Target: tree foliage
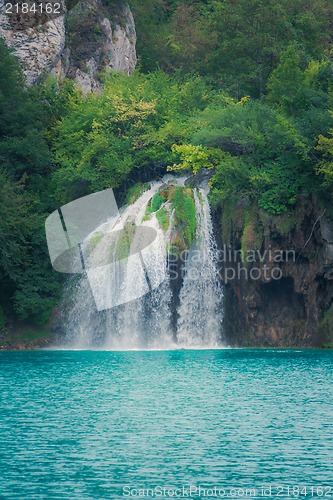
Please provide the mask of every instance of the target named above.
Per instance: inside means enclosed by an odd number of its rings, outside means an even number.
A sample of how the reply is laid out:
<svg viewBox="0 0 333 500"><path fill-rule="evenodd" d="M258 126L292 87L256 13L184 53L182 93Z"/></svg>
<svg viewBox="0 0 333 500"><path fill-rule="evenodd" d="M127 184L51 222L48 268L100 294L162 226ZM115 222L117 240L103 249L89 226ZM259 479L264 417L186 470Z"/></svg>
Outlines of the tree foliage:
<svg viewBox="0 0 333 500"><path fill-rule="evenodd" d="M138 48L143 69L149 71L161 67L169 72L178 69L185 71L195 71L216 81L238 98L248 93L256 97L265 95L266 84L271 73L278 64L281 52L287 48L290 43L296 43L306 59L321 59L328 48L331 40L332 6L328 0L250 0L235 0L231 1L215 0L175 1L163 0L131 0L130 4L135 13L138 36Z"/></svg>
<svg viewBox="0 0 333 500"><path fill-rule="evenodd" d="M211 198L216 206L234 198L254 201L267 212L279 214L295 204L301 194L317 192L321 199L331 204L333 191L333 99L331 30L333 6L330 0L190 0L130 0L136 22L140 68L131 77L114 73L105 76L101 91L84 97L68 79L60 83L50 76L35 88L27 88L19 64L0 39L0 325L12 317L46 321L61 293L61 276L51 269L43 228L46 216L61 205L81 196L109 187L115 188L120 201L136 199L147 182L164 174L168 170L199 172L203 167L211 170ZM195 229L194 201L176 189L169 192L181 225L186 220L191 230L185 237L191 242ZM152 202L163 227L168 227L163 198L160 194ZM108 0L108 4L120 9L118 0ZM81 36L82 50L89 49Z"/></svg>
<svg viewBox="0 0 333 500"><path fill-rule="evenodd" d="M215 97L213 93L201 79L186 79L182 81L161 72L157 72L147 76L136 74L129 79L123 75L113 75L107 79L103 92L73 100L70 113L55 127L54 156L58 168L54 174L53 179L62 202L91 192L109 187L118 188L125 182L133 171L140 171L142 180L148 180L161 173L173 158L171 147L173 143L187 140L195 126L189 119Z"/></svg>

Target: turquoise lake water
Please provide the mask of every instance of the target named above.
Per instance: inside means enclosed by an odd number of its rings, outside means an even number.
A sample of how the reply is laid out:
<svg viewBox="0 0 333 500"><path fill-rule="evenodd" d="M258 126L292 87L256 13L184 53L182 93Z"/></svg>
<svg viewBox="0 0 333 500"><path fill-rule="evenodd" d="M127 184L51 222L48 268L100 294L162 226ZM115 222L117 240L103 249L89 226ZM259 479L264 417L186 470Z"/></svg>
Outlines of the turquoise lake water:
<svg viewBox="0 0 333 500"><path fill-rule="evenodd" d="M245 488L256 488L254 498L297 498L297 490L287 490L291 487L304 488L298 498L333 498L333 351L229 350L130 352L46 351L0 353L1 406L0 465L0 499L57 499L190 498L188 489L192 484L192 498L249 498Z"/></svg>

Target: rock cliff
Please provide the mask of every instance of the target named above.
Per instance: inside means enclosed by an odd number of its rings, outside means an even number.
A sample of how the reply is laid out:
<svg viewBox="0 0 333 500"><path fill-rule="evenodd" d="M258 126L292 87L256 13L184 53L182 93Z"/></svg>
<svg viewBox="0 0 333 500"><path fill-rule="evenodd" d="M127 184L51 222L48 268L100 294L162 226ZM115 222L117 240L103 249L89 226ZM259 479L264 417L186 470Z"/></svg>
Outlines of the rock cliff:
<svg viewBox="0 0 333 500"><path fill-rule="evenodd" d="M108 69L132 73L136 65L136 35L133 17L128 5L116 2L104 2L100 0L82 0L69 10L63 5L64 14L54 18L38 26L23 26L24 29L16 29L5 14L0 14L0 34L14 51L22 63L29 85L35 84L47 74L52 73L61 78L68 77L74 79L79 87L86 93L95 90L99 87L99 77L101 72Z"/></svg>
<svg viewBox="0 0 333 500"><path fill-rule="evenodd" d="M316 346L320 347L333 345L333 221L329 219L325 211L314 197L302 199L295 209L282 216L267 215L261 208L240 201L226 204L221 218L222 222L218 230L221 261L221 278L226 284L225 330L228 342L232 345L281 347L294 346Z"/></svg>

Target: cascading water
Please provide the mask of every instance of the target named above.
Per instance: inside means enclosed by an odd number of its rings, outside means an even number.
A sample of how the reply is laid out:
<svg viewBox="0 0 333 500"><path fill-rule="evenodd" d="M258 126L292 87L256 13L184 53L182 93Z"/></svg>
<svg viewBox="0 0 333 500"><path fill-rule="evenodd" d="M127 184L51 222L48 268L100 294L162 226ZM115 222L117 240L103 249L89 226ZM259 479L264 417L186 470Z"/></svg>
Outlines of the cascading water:
<svg viewBox="0 0 333 500"><path fill-rule="evenodd" d="M217 347L220 343L220 335L223 316L221 307L222 295L222 289L218 279L218 269L216 259L217 249L213 234L213 228L210 208L206 191L202 190L194 190L197 223L195 243L189 251L186 260L184 281L180 294L180 305L178 311L179 316L177 328L177 339L180 346L185 347Z"/></svg>
<svg viewBox="0 0 333 500"><path fill-rule="evenodd" d="M134 259L122 259L115 264L112 273L106 272L104 267L96 268L88 281L89 271L70 285L72 304L66 318L67 343L66 347L81 349L100 348L114 350L148 349L201 348L219 347L220 343L222 315L221 310L222 291L218 281L215 257L217 252L213 236L212 222L206 190L194 190L197 224L196 239L186 258L183 283L179 296L178 319L176 325L172 318L176 317L174 313L173 288L167 268L169 243L173 226L173 210L169 211L170 223L169 229L165 232L160 228L155 213L145 218L147 205L154 195L159 192L164 182L155 182L138 200L123 211L113 230L119 229L129 224L155 229L157 236L145 255L146 274L139 272ZM93 242L92 259L97 262L102 261L110 254L110 246L106 237L99 240L100 226L83 242L83 247L90 248ZM98 311L95 304L112 303L115 289L119 300L112 308L103 307ZM183 185L185 179L177 179L176 184ZM149 291L149 284L153 285L162 282ZM171 177L167 176L163 181L167 183ZM103 226L104 231L108 227L106 222ZM140 297L132 301L133 296Z"/></svg>
<svg viewBox="0 0 333 500"><path fill-rule="evenodd" d="M150 292L146 277L135 258L116 261L111 272L103 266L94 268L89 280L86 274L81 275L74 287L74 300L66 319L67 343L70 347L81 349L97 348L118 349L165 348L173 346L173 339L169 318L171 292L168 283L165 263L167 259L166 250L166 241L164 233L160 228L154 213L147 221L143 220L148 202L163 184L155 182L134 204L127 207L120 216L118 222L111 230L115 231L121 229L126 224L152 228L156 230L157 235L148 252L145 253L145 262L149 281L152 285L158 280L163 281L159 288ZM92 252L92 260L105 262L110 251L107 238L103 238L96 245ZM107 226L103 225L87 238L83 245L88 246L97 240L102 229L107 233ZM118 298L111 309L102 304L113 304L114 297ZM97 311L95 302L102 305L102 311ZM93 284L94 296L90 289ZM162 331L158 333L157 324ZM131 300L135 296L140 298ZM151 313L147 314L150 308Z"/></svg>

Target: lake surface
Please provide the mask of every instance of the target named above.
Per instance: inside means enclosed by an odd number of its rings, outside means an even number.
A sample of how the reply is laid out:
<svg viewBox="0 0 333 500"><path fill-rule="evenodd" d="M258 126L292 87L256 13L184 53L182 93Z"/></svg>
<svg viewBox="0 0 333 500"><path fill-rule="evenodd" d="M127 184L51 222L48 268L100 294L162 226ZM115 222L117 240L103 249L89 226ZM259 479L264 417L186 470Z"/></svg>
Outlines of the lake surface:
<svg viewBox="0 0 333 500"><path fill-rule="evenodd" d="M128 352L63 351L0 352L1 407L0 464L0 499L69 499L74 500L136 498L177 498L190 498L188 488L192 485L192 498L249 498L245 488L256 488L254 498L270 497L297 498L297 489L287 491L288 487L303 487L300 498L333 497L333 352L321 351L233 350ZM148 493L140 489L157 488Z"/></svg>

